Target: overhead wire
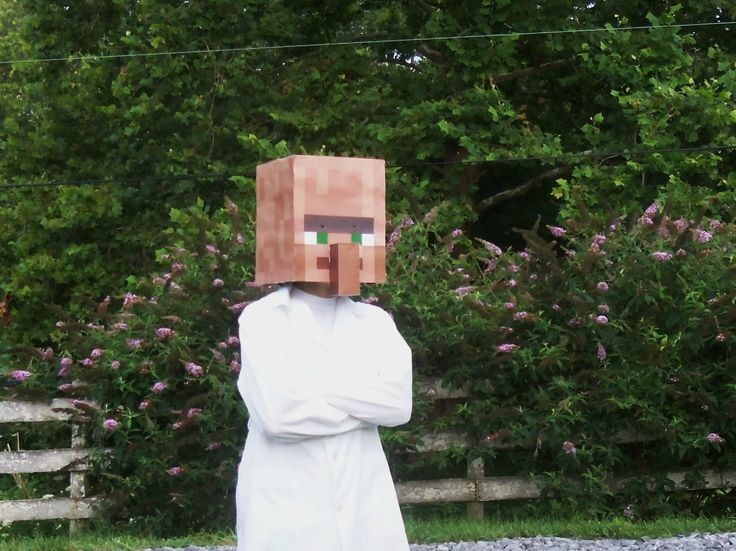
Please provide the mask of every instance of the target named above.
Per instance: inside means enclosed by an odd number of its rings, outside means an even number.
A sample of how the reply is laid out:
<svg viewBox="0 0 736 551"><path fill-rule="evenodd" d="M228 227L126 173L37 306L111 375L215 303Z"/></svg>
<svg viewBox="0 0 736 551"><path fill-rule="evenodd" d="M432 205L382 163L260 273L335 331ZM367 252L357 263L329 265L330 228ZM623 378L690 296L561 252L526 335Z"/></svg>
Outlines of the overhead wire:
<svg viewBox="0 0 736 551"><path fill-rule="evenodd" d="M176 182L180 181L228 178L231 176L221 174L201 175L176 175L154 176L130 177L96 178L65 180L55 180L15 183L11 182L0 184L0 189L29 188L63 186L76 186L99 185L118 184L148 182L166 182L171 181Z"/></svg>
<svg viewBox="0 0 736 551"><path fill-rule="evenodd" d="M636 156L673 153L693 153L729 150L736 150L736 145L712 145L684 148L668 148L610 151L585 151L549 156L512 157L491 159L437 161L423 161L399 163L387 163L386 168L402 168L428 166L441 166L495 164L536 161L571 161L576 159L595 158L610 158L626 156ZM169 182L205 180L226 180L235 176L242 176L242 173L236 174L219 174L177 175L85 179L37 181L33 182L9 182L0 184L0 190L5 189L99 185L128 184L136 184L152 182Z"/></svg>
<svg viewBox="0 0 736 551"><path fill-rule="evenodd" d="M542 31L530 31L465 35L360 40L280 45L252 46L232 48L200 49L154 52L143 52L120 54L101 54L8 60L1 60L0 65L23 63L61 62L65 61L165 56L170 55L192 55L260 51L359 45L370 45L478 39L586 33L631 31L672 28L691 28L736 25L736 21L707 22L655 25L643 25L614 27L610 26L580 29L569 29ZM410 162L386 165L390 168L396 168L418 166L435 166L501 163L532 161L558 161L589 157L614 157L628 155L645 155L661 153L713 151L728 149L736 149L734 145L719 145L688 148L674 148L599 152L589 151L546 156L512 157L494 159ZM32 188L39 187L102 185L134 183L216 179L227 179L231 175L216 174L212 175L177 175L146 177L132 177L42 181L32 182L9 182L0 184L0 189Z"/></svg>
<svg viewBox="0 0 736 551"><path fill-rule="evenodd" d="M736 145L710 145L685 148L667 148L609 151L592 151L572 152L559 155L519 157L515 157L481 160L464 160L415 162L390 165L386 167L406 167L432 165L452 165L497 163L535 161L559 161L586 158L603 158L612 157L651 155L669 153L691 153L726 150L736 150Z"/></svg>
<svg viewBox="0 0 736 551"><path fill-rule="evenodd" d="M608 32L617 32L677 28L695 28L736 25L736 21L722 21L672 24L650 25L636 25L616 27L611 26L577 29L567 29L540 31L527 31L460 35L374 39L275 45L249 46L226 48L214 48L164 51L158 52L137 52L113 54L95 54L62 56L39 58L25 58L10 60L0 60L0 65L34 63L67 62L72 61L121 59L141 57L179 56L190 55L207 55L223 53L237 53L293 49L334 47L343 46L363 46L426 42L436 42L456 40L467 40L568 34Z"/></svg>

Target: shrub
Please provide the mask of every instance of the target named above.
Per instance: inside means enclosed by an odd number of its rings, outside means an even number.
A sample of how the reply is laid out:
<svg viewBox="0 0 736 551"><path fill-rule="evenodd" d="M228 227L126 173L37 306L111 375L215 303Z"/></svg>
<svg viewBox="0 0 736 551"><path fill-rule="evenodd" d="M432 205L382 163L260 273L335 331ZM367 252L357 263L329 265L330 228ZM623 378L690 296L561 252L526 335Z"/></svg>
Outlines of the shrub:
<svg viewBox="0 0 736 551"><path fill-rule="evenodd" d="M713 204L687 219L657 203L629 219L612 216L605 222L569 219L563 226L520 230L529 245L523 251L503 251L494 244L446 229L441 207L419 221L397 220L388 243L389 283L365 288L365 299L389 309L414 352L417 380L438 375L450 386L467 388L469 398L452 401L444 412L433 409L431 396L416 394L413 420L408 427L383 431L395 475L421 477L461 467L468 456L482 455L493 475L534 475L548 498L538 507L605 515L631 503L640 517L666 512L677 502L663 493L667 483L659 472L692 467L694 484L705 467L725 467L734 461L736 382L732 369L736 339L735 226L729 212ZM97 303L94 315L83 321L61 318L55 333L55 350L35 350L32 362L14 367L32 372L15 377L17 391L76 397L76 409L92 417L93 441L116 450L112 462L98 461L98 491L112 495L117 513L164 533L232 523L232 491L245 433L246 412L234 386L239 360L235 332L237 312L265 291L248 286L253 274L253 212L240 213L234 202L210 213L201 202L186 211L172 210L171 246L156 252L162 271L144 279L129 278L129 289ZM429 432L448 429L463 431L475 445L432 455L402 454ZM633 476L620 497L612 500L608 480L619 471ZM620 442L630 432L657 439L652 443ZM245 181L243 204L253 205L252 190ZM705 503L702 493L689 502L694 511ZM510 444L514 449L497 452L490 443Z"/></svg>
<svg viewBox="0 0 736 551"><path fill-rule="evenodd" d="M394 277L378 294L384 305L393 311L412 344L420 373L440 375L448 385L466 387L471 397L454 402L454 410L433 416L423 396L407 446L427 430L453 428L466 432L477 446L465 454L455 449L428 462L478 454L487 458L487 471L497 475L535 475L555 512L560 507L597 514L623 510L622 503L637 502L638 514L666 513L673 503L664 496L665 480L654 473L692 467L691 483L696 483L704 467L726 467L734 461L736 382L733 365L736 342L736 230L729 209L710 204L690 220L656 203L631 218L611 216L605 224L591 220L568 221L564 226L521 231L529 245L522 251L502 251L490 242L469 239L458 230L447 235L434 234L431 223L407 225L393 255ZM611 500L607 483L616 471L635 477L618 500ZM652 443L625 442L631 434L653 438ZM491 443L513 444L513 450L494 453ZM705 502L694 497L689 503L697 511ZM414 461L424 469L428 458L420 457ZM411 472L411 465L404 465L400 472ZM653 484L654 492L647 491L645 482ZM573 498L581 487L587 492Z"/></svg>
<svg viewBox="0 0 736 551"><path fill-rule="evenodd" d="M242 283L252 279L254 243L252 213L243 212L231 201L223 208L210 213L201 201L191 208L171 211L170 246L155 253L162 271L147 278L129 277L127 291L103 298L89 318L83 321L61 317L53 336L57 343L54 350L38 351L28 370L32 373L24 382L26 397L49 393L74 399L75 409L90 417L94 443L115 449L111 462L98 455L95 492L111 495L112 514L130 517L133 522L151 521L150 528L162 532L174 532L206 526L230 525L235 472L244 441L246 411L234 385L240 365L236 317L247 302L263 293Z"/></svg>

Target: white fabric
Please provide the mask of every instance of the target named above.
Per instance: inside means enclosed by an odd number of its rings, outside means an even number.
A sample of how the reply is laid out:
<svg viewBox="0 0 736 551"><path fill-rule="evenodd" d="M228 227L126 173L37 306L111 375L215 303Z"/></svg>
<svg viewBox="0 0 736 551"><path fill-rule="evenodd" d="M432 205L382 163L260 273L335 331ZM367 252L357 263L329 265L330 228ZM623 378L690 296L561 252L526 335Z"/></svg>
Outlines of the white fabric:
<svg viewBox="0 0 736 551"><path fill-rule="evenodd" d="M322 331L306 303L291 298L290 287L284 287L245 308L239 320L243 365L237 385L249 411L248 436L239 470L236 496L238 551L407 551L408 545L393 484L376 426L395 426L408 422L411 412L412 382L410 350L387 313L376 307L338 297L332 334Z"/></svg>
<svg viewBox="0 0 736 551"><path fill-rule="evenodd" d="M292 302L297 301L301 302L307 305L319 326L324 332L326 338L330 338L333 330L337 301L337 297L321 297L306 292L296 287L292 287L290 295Z"/></svg>

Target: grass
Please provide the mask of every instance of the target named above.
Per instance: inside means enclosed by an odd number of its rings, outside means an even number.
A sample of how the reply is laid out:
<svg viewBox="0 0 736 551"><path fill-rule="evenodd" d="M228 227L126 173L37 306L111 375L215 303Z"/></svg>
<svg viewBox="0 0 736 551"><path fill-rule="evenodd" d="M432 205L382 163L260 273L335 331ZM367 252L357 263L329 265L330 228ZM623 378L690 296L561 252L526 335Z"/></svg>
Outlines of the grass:
<svg viewBox="0 0 736 551"><path fill-rule="evenodd" d="M235 545L235 536L233 532L203 533L190 535L185 537L165 538L146 537L120 531L110 530L106 531L100 528L85 532L79 532L72 536L66 535L44 536L20 536L10 537L5 540L0 540L0 551L139 551L149 547L168 547L181 548L191 545L211 546L216 545Z"/></svg>
<svg viewBox="0 0 736 551"><path fill-rule="evenodd" d="M736 518L666 518L650 521L631 521L619 518L607 520L568 519L499 520L472 521L464 518L422 519L408 517L405 522L410 541L416 543L489 540L510 537L537 536L537 535L571 537L583 539L611 538L636 539L646 536L655 538L694 533L736 532ZM176 538L156 538L137 535L128 530L105 529L97 527L86 532L79 532L73 536L64 535L46 536L12 536L0 529L0 551L139 551L149 547L185 547L189 545L235 545L235 535L230 531L197 534Z"/></svg>

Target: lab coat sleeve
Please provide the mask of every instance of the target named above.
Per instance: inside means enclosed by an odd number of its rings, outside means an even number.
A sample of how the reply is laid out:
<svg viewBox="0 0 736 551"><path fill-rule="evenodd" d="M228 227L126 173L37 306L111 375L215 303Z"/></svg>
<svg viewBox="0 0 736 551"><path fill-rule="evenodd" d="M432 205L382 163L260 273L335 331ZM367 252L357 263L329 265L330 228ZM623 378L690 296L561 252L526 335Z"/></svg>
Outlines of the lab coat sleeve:
<svg viewBox="0 0 736 551"><path fill-rule="evenodd" d="M380 309L378 315L374 316L361 349L352 352L352 360L349 355L344 361L358 361L358 371L337 368L326 383L324 395L327 403L357 418L372 424L391 427L406 423L410 420L412 405L412 369L411 350L399 333L390 317Z"/></svg>
<svg viewBox="0 0 736 551"><path fill-rule="evenodd" d="M244 312L240 320L239 334L241 345L242 366L237 386L249 412L263 432L270 437L284 442L296 442L307 438L339 434L367 426L365 422L326 402L320 392L323 382L307 375L300 378L287 362L299 361L293 358L289 359L285 353L288 337L283 331L274 330L273 324L259 316Z"/></svg>

